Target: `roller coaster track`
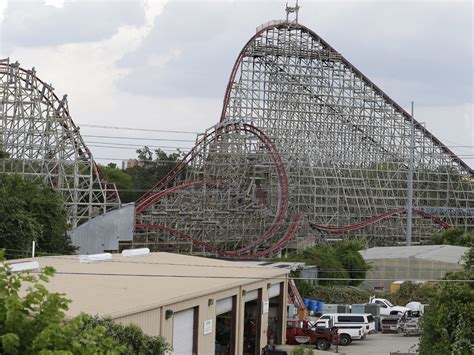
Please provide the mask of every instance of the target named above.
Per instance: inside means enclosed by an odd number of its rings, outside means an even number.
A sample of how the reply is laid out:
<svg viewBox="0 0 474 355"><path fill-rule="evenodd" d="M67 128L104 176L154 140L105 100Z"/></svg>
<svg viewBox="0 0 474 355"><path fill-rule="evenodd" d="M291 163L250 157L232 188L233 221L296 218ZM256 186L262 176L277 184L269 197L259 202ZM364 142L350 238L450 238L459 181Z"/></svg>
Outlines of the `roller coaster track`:
<svg viewBox="0 0 474 355"><path fill-rule="evenodd" d="M343 226L326 226L313 223L310 223L310 226L314 229L329 232L338 232L351 231L363 228L371 224L378 222L382 220L396 215L404 214L408 211L405 209L398 209L383 213L365 220L365 221L359 223ZM435 223L446 229L451 226L439 218L431 214L417 209L413 209L413 213L421 216L427 218L429 218Z"/></svg>
<svg viewBox="0 0 474 355"><path fill-rule="evenodd" d="M277 21L260 28L244 46L233 66L225 93L219 123L199 138L196 144L169 173L136 201L136 228L163 231L223 257L254 258L271 254L286 245L302 224L304 211L305 226L298 231L298 237L307 238L311 230L332 233L356 231L371 226L371 234L386 238L399 238L402 223L384 228L383 221L406 213L403 179L405 155L407 148L406 128L411 127L412 117L407 112L324 40L305 26L293 22ZM465 201L472 201L469 188L450 175L472 176L474 171L422 125L413 119L417 136L430 153L418 152L422 175L424 167L430 167L420 179L427 183L417 189L421 197L428 190L426 186L437 182L436 177L445 175L458 185L446 193L454 204L448 207L457 211L471 208ZM195 222L209 206L216 217L215 204L209 205L206 197L215 193L213 189L232 190L242 197L244 189L257 207L254 213L263 215L262 209L269 211L267 220L257 219L251 237L240 234L235 237L239 242L235 244L229 243L234 250L223 250L218 243L234 238L235 228L235 220L245 225L252 217L239 199L237 208L234 199L226 213L232 214L233 209L246 216L241 219L206 217L205 223L219 225L214 231ZM248 157L245 146L249 141L226 137L220 140L226 133L240 133L256 137L267 155L263 161L267 165L252 175L245 162L237 176L232 163L243 161ZM440 214L419 207L413 210L415 215L431 220L435 228L456 225L465 216ZM445 202L430 196L424 201L419 200L417 206L438 206ZM180 190L203 188L187 199L177 195ZM192 215L193 220L182 224L176 216L180 213ZM240 150L218 150L227 143L231 146L244 142ZM386 211L386 198L394 199L393 210ZM347 225L329 225L334 218L346 221ZM230 159L226 153L240 155L242 159ZM268 190L277 194L273 199L265 195ZM268 165L271 170L270 179L265 176ZM191 206L201 201L207 207ZM214 146L217 159L210 154ZM159 208L173 206L168 212ZM214 168L206 174L205 167ZM430 174L436 175L434 182Z"/></svg>
<svg viewBox="0 0 474 355"><path fill-rule="evenodd" d="M274 221L268 230L258 239L252 243L232 252L223 251L195 239L177 230L159 225L146 224L137 222L136 227L141 228L156 229L168 232L182 239L187 240L210 251L215 252L223 256L230 256L240 258L253 258L266 255L279 249L289 241L296 231L302 219L302 214L298 213L294 214L291 224L285 236L275 243L273 247L251 254L244 254L253 248L257 248L272 238L279 229L282 222L288 210L288 180L284 166L280 156L275 146L272 142L261 130L254 126L249 124L238 124L232 123L224 126L220 125L212 132L203 137L196 145L172 171L153 188L155 193L150 192L146 194L137 202L136 211L137 221L144 211L162 198L180 190L200 185L215 186L229 186L229 182L213 180L194 181L162 190L159 190L180 173L192 160L196 155L201 143L205 142L209 144L216 140L221 134L232 132L232 131L249 133L255 136L263 143L270 154L277 174L279 183L278 206Z"/></svg>

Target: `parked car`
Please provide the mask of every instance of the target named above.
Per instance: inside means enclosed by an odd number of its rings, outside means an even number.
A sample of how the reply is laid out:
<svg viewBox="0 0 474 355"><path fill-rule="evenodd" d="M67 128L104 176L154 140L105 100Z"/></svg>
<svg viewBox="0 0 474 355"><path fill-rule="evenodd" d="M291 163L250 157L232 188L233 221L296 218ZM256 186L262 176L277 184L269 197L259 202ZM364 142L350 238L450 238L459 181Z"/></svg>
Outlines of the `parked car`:
<svg viewBox="0 0 474 355"><path fill-rule="evenodd" d="M338 328L345 327L352 327L357 328L362 327L365 334L370 334L376 332L375 319L371 314L357 313L331 313L327 314L323 314L320 318L320 320L329 319L333 319L333 325Z"/></svg>
<svg viewBox="0 0 474 355"><path fill-rule="evenodd" d="M316 327L311 327L307 321L291 320L287 320L286 340L286 344L291 345L305 344L314 345L319 350L326 350L330 348L331 344L338 344L340 340L336 328L330 329L316 329Z"/></svg>

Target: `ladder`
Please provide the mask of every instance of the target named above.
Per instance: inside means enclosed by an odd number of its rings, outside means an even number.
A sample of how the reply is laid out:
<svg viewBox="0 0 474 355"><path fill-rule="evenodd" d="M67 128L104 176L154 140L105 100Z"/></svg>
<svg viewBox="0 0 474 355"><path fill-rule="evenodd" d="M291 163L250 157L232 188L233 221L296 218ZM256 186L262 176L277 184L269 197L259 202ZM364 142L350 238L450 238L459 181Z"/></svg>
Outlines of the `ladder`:
<svg viewBox="0 0 474 355"><path fill-rule="evenodd" d="M306 308L304 304L303 300L295 284L294 280L290 278L289 280L289 284L292 294L293 292L294 303L296 307L301 308Z"/></svg>

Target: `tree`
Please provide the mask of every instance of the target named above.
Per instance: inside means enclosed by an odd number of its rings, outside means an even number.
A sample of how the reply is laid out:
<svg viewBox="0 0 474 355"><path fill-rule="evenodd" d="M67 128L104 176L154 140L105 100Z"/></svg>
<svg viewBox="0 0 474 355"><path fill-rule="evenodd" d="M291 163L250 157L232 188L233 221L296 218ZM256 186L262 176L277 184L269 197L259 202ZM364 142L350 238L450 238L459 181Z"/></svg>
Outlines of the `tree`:
<svg viewBox="0 0 474 355"><path fill-rule="evenodd" d="M349 274L350 278L355 280L349 282L351 285L356 286L362 283L362 279L365 279L367 271L371 268L370 267L359 252L361 250L365 249L365 245L361 242L357 240L344 240L337 243L334 248L338 258L342 264Z"/></svg>
<svg viewBox="0 0 474 355"><path fill-rule="evenodd" d="M125 349L117 341L104 335L106 330L103 326L87 329L82 333L81 329L83 324L81 318L77 318L70 322L64 324L64 315L70 301L62 294L48 292L44 285L54 273L54 268L46 267L35 275L25 272L13 273L9 264L5 263L3 251L0 250L0 354L52 354L61 351L61 354L82 354L101 353L120 354ZM24 296L19 295L23 284Z"/></svg>
<svg viewBox="0 0 474 355"><path fill-rule="evenodd" d="M142 149L138 149L137 151L139 162L136 166L125 169L125 173L131 176L134 188L137 190L133 195L133 200L136 200L141 195L164 177L177 165L180 152L168 154L160 149L156 149L154 152L155 159L153 159L153 152L146 146Z"/></svg>
<svg viewBox="0 0 474 355"><path fill-rule="evenodd" d="M70 239L67 235L68 226L67 219L67 213L64 208L62 197L51 188L40 182L22 177L16 174L0 174L0 248L5 248L8 257L22 257L17 252L29 252L33 240L37 241L37 252L64 254L72 254L76 249L71 243Z"/></svg>
<svg viewBox="0 0 474 355"><path fill-rule="evenodd" d="M349 274L340 261L333 247L329 246L317 246L315 247L306 249L298 254L288 256L289 261L303 262L307 265L315 265L319 266L318 277L323 279L328 278L336 278L345 279L349 278ZM347 281L335 280L321 280L318 282L322 285L326 285L347 284Z"/></svg>
<svg viewBox="0 0 474 355"><path fill-rule="evenodd" d="M109 164L107 167L103 166L99 167L105 176L107 181L115 184L120 196L121 201L124 203L133 202L136 198L136 194L134 182L131 176L125 171L117 168L115 164L113 165Z"/></svg>
<svg viewBox="0 0 474 355"><path fill-rule="evenodd" d="M464 271L448 274L444 277L447 282L440 282L437 286L429 300L429 305L423 317L421 325L423 332L420 341L420 354L463 354L470 355L474 346L474 282L474 272L472 263L474 251L472 246L466 254L465 259L466 263Z"/></svg>
<svg viewBox="0 0 474 355"><path fill-rule="evenodd" d="M339 279L364 279L367 272L370 268L358 251L364 248L364 243L357 241L340 241L333 246L327 245L321 245L306 249L299 253L287 257L289 261L303 262L308 265L315 265L319 266L318 277L322 279L332 278ZM319 284L324 286L335 285L358 285L363 281L357 280L320 280ZM304 287L300 282L300 287Z"/></svg>
<svg viewBox="0 0 474 355"><path fill-rule="evenodd" d="M0 250L0 354L102 354L120 354L161 355L170 350L170 346L162 338L145 335L141 329L134 325L125 326L113 323L111 319L83 314L69 321L65 321L65 313L70 302L63 294L49 292L45 285L54 274L54 268L46 267L37 274L31 274L27 272L13 273L9 264L5 263L2 250ZM20 289L24 290L20 295Z"/></svg>
<svg viewBox="0 0 474 355"><path fill-rule="evenodd" d="M436 245L440 245L444 244L460 246L469 247L474 245L474 232L468 232L461 228L448 228L442 232L432 235L432 243Z"/></svg>

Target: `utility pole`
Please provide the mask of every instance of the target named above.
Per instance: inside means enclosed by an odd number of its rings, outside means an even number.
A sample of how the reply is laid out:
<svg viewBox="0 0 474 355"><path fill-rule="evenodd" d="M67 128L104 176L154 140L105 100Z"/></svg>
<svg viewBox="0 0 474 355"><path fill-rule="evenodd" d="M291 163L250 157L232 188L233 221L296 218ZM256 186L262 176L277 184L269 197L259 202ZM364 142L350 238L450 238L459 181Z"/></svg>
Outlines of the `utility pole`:
<svg viewBox="0 0 474 355"><path fill-rule="evenodd" d="M406 246L411 246L412 240L412 224L413 202L413 176L414 154L415 137L414 116L414 103L412 100L411 105L411 121L410 147L408 173L408 186L407 209L407 218L406 241Z"/></svg>

